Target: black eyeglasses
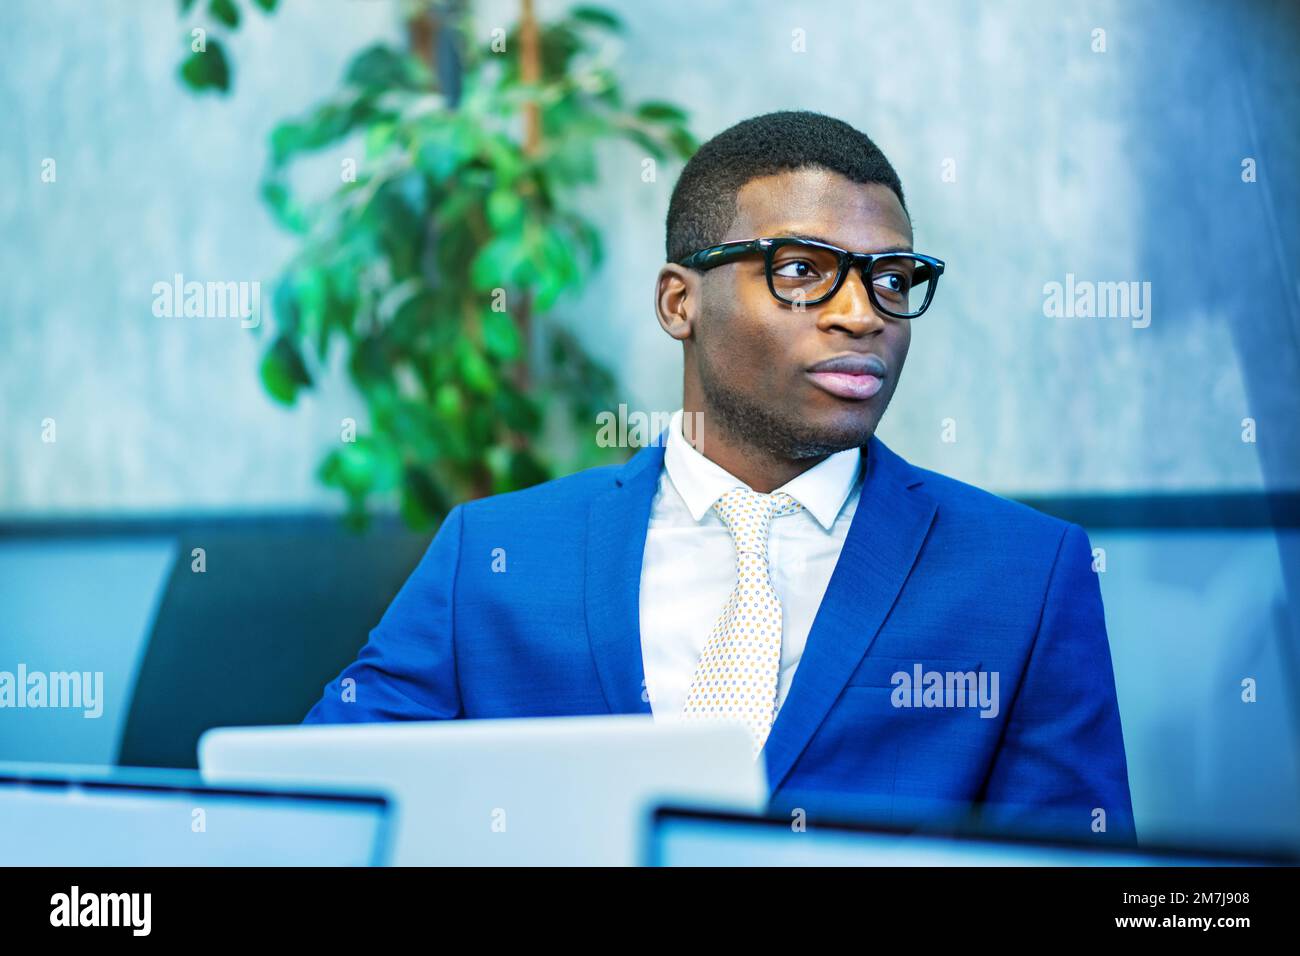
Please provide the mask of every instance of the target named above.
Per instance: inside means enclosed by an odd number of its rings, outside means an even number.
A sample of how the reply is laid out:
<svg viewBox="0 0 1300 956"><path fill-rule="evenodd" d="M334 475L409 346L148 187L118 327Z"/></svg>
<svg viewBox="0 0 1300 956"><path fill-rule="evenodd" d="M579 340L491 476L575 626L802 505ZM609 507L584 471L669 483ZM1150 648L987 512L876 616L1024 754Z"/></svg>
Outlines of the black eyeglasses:
<svg viewBox="0 0 1300 956"><path fill-rule="evenodd" d="M912 319L924 313L932 301L939 277L943 274L945 263L937 258L912 252L855 253L820 241L790 237L777 237L727 242L700 250L682 259L681 265L700 271L733 262L744 256L759 253L764 256L767 284L772 295L780 302L800 308L817 305L829 300L839 291L852 266L860 269L871 303L876 310L893 318Z"/></svg>

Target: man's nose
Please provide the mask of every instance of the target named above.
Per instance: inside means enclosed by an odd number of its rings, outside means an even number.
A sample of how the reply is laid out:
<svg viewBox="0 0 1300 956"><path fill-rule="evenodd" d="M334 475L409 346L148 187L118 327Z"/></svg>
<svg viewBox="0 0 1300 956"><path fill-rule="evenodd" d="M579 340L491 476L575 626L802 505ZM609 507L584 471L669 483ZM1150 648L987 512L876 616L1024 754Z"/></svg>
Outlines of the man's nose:
<svg viewBox="0 0 1300 956"><path fill-rule="evenodd" d="M841 330L855 336L870 334L884 328L884 318L873 308L866 284L868 280L861 268L852 268L834 297L819 307L817 322L819 328L823 331Z"/></svg>

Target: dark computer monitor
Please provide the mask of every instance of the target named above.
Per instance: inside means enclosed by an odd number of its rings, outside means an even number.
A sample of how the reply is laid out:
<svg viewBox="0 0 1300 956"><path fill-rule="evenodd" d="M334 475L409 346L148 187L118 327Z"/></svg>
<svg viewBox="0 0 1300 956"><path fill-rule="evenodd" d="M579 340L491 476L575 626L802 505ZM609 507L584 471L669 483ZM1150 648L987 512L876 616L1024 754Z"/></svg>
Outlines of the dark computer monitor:
<svg viewBox="0 0 1300 956"><path fill-rule="evenodd" d="M1294 858L1171 848L1130 847L971 833L915 831L857 822L810 823L806 830L796 830L790 817L711 811L665 805L655 810L649 825L645 862L652 866L1188 866L1295 864Z"/></svg>
<svg viewBox="0 0 1300 956"><path fill-rule="evenodd" d="M383 866L389 854L390 804L384 795L285 789L257 786L213 786L204 784L196 772L107 768L14 767L0 764L0 864L14 866Z"/></svg>

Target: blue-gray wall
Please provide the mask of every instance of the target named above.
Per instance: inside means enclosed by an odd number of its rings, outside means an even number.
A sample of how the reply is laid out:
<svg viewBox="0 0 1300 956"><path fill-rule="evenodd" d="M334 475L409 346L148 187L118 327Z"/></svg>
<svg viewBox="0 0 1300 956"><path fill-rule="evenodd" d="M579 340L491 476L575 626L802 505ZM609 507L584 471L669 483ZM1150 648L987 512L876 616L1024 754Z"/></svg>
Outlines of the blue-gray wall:
<svg viewBox="0 0 1300 956"><path fill-rule="evenodd" d="M335 88L352 53L378 38L401 35L388 2L289 2L271 19L249 9L231 45L237 91L230 99L192 96L181 87L176 71L188 48L191 20L180 21L174 0L87 2L83 0L16 0L0 10L0 284L0 514L331 506L335 498L316 485L313 472L322 447L337 436L340 418L365 416L340 376L290 412L263 396L256 369L265 340L232 319L159 319L152 314L153 285L179 274L202 281L261 281L268 300L272 281L294 247L271 223L257 196L269 132L276 123L306 110ZM42 162L54 158L57 181L42 183ZM42 442L42 421L54 418L56 442Z"/></svg>
<svg viewBox="0 0 1300 956"><path fill-rule="evenodd" d="M1178 2L1090 5L929 3L899 18L885 8L829 2L773 7L758 16L746 2L645 4L616 2L630 29L614 61L632 96L664 98L689 106L701 137L769 108L809 107L840 115L875 136L903 175L920 247L949 260L938 304L916 327L911 357L881 436L915 461L1004 492L1299 486L1296 374L1296 122L1295 16L1279 5ZM346 416L365 416L339 376L291 412L264 398L254 371L261 342L234 321L154 318L151 285L180 272L188 278L271 281L292 250L256 199L269 128L333 90L350 53L376 38L400 35L395 3L352 0L287 1L272 19L250 11L233 44L237 92L229 99L190 97L174 79L186 32L172 2L87 4L78 0L15 0L0 15L0 404L0 513L317 506L335 501L313 483L313 465ZM675 169L644 184L637 150L615 145L602 155L603 185L582 201L609 236L609 263L586 297L562 310L620 374L629 406L650 410L677 406L679 350L655 325L649 295L662 250L662 221ZM1047 319L1042 313L1044 282L1078 279L1151 282L1151 326L1139 329L1123 319ZM480 4L479 32L509 21L515 5ZM1259 444L1241 442L1242 418L1258 419ZM57 443L41 443L41 421L56 419ZM57 183L40 181L44 158L57 160ZM1257 161L1257 182L1242 183L1241 161ZM955 420L957 442L941 441L942 420ZM1093 52L1096 28L1105 29L1106 52Z"/></svg>

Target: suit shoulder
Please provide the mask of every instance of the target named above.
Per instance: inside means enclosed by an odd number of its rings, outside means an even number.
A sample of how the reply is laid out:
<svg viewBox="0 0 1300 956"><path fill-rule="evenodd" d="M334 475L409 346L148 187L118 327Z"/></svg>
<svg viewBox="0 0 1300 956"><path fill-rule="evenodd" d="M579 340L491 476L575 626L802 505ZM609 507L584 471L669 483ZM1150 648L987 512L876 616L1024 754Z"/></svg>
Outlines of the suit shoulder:
<svg viewBox="0 0 1300 956"><path fill-rule="evenodd" d="M612 464L593 467L568 475L549 480L527 488L468 501L459 506L464 520L512 520L523 517L535 518L538 514L560 512L585 506L597 495L613 487L618 473L624 465Z"/></svg>
<svg viewBox="0 0 1300 956"><path fill-rule="evenodd" d="M979 523L992 530L1046 538L1059 542L1074 524L1063 519L1047 514L1020 502L996 494L938 472L912 465L912 469L924 480L923 488L938 502L941 514L950 521Z"/></svg>

